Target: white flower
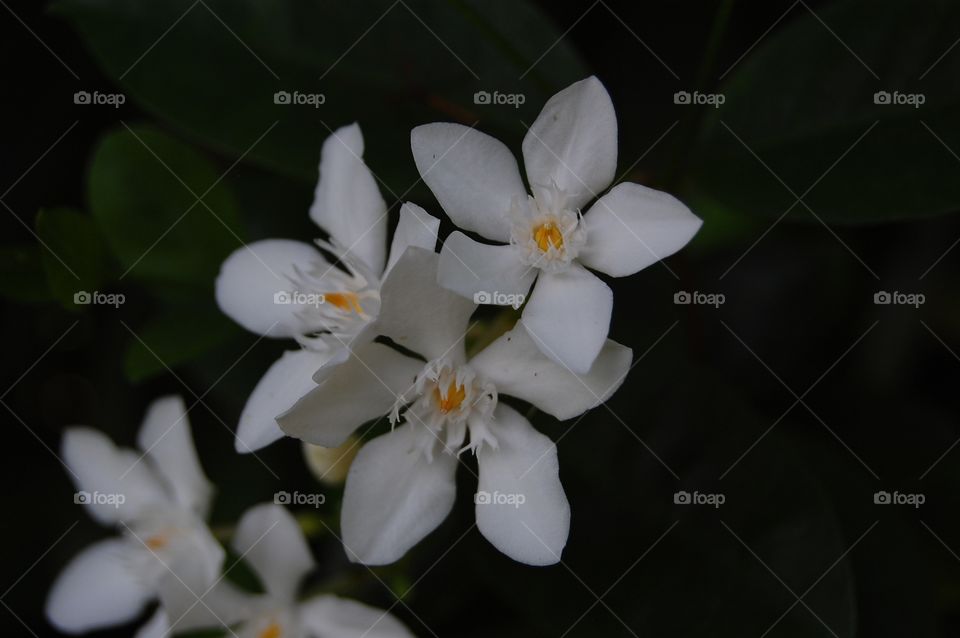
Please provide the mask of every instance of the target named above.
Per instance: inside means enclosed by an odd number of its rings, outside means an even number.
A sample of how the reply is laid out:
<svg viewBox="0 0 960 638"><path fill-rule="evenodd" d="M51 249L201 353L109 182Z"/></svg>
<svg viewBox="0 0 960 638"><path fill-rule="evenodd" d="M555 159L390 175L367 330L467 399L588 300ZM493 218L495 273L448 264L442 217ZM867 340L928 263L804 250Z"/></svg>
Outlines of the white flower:
<svg viewBox="0 0 960 638"><path fill-rule="evenodd" d="M165 611L177 621L195 604L197 595L211 585L219 575L225 553L204 524L213 491L199 464L182 400L171 395L151 403L137 439L141 452L116 447L103 433L85 427L70 428L64 435L61 453L78 489L77 498L98 522L119 528L120 536L95 543L76 556L58 576L46 603L46 616L61 632L78 633L125 623L137 617L150 601L159 598ZM146 635L159 624L166 624L161 611L144 629ZM189 620L184 618L178 629L189 628Z"/></svg>
<svg viewBox="0 0 960 638"><path fill-rule="evenodd" d="M372 564L393 563L443 521L454 503L457 453L470 448L478 458L480 494L503 495L488 502L476 501L477 528L501 551L517 561L535 565L555 564L567 540L570 509L559 479L556 446L512 408L499 401L503 394L514 396L559 419L570 419L605 401L624 380L632 355L631 350L608 339L588 374L579 376L542 355L524 329L517 326L468 361L463 341L475 304L435 284L439 256L413 247L403 255L381 292L382 312L373 329L400 346L423 356L421 361L375 341L356 348L349 360L333 369L321 369L314 378L320 384L277 420L285 433L328 448L342 444L362 423L389 413L397 427L362 447L347 476L341 520L344 546L351 560Z"/></svg>
<svg viewBox="0 0 960 638"><path fill-rule="evenodd" d="M232 543L236 552L248 562L263 584L266 591L263 595L248 594L237 589L224 580L208 596L211 611L216 614L209 619L234 625L231 635L244 638L412 638L412 634L394 617L387 612L364 605L358 602L329 595L317 595L302 601L297 601L297 592L302 578L315 567L309 548L295 519L282 507L272 504L263 504L251 508L241 517Z"/></svg>
<svg viewBox="0 0 960 638"><path fill-rule="evenodd" d="M286 352L267 371L250 396L241 415L236 436L237 452L251 452L271 443L283 435L273 419L314 386L311 375L323 365L341 356L379 311L381 282L408 245L435 250L439 220L409 202L402 205L389 256L386 251L387 209L373 175L362 159L364 144L359 126L355 124L338 129L323 144L314 201L310 210L311 219L330 234L331 242L316 241L318 245L336 257L343 268L331 264L313 244L283 239L267 239L239 248L224 261L216 285L216 299L222 311L248 330L271 337L297 339L302 349Z"/></svg>
<svg viewBox="0 0 960 638"><path fill-rule="evenodd" d="M595 76L574 84L551 97L527 133L521 146L531 195L525 190L516 161L506 146L490 136L456 123L434 123L416 127L411 134L412 152L421 175L451 219L462 228L506 245L481 244L456 231L447 238L441 252L439 284L463 295L483 301L481 292L494 302L494 293L511 298L527 293L535 279L537 283L523 312L523 323L546 355L580 374L588 371L607 337L612 309L612 291L586 267L617 277L629 275L676 252L692 238L702 223L680 202L670 195L633 183L621 183L602 196L582 215L581 208L597 197L614 179L617 160L617 123L610 97Z"/></svg>

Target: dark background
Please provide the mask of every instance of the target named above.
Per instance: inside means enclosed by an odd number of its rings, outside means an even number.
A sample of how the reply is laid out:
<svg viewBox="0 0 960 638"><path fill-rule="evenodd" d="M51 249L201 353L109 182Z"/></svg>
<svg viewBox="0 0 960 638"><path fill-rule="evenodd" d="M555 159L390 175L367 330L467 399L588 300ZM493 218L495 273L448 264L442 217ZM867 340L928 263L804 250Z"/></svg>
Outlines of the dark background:
<svg viewBox="0 0 960 638"><path fill-rule="evenodd" d="M231 430L259 374L290 344L257 340L218 315L211 294L216 267L243 239L313 236L307 216L320 143L331 129L358 119L365 133L367 162L397 196L417 179L405 135L417 123L456 118L502 138L514 151L547 96L586 74L596 73L612 94L620 125L620 170L629 179L674 192L706 220L702 232L681 253L628 279L609 281L616 297L611 337L634 348L636 364L618 395L580 420L558 424L540 414L534 425L558 441L562 478L574 514L563 565L536 569L513 563L471 530L473 478L461 469L460 500L449 520L398 564L374 571L347 563L337 540L314 525L313 545L322 566L314 584L343 579L343 593L385 608L404 596L393 610L418 636L954 636L960 629L960 590L956 394L960 360L960 297L955 288L960 230L958 78L960 17L948 2L511 2L309 3L200 3L158 41L192 2L121 2L9 3L3 2L0 41L4 63L0 198L4 354L0 366L3 407L0 621L3 635L55 635L41 613L48 588L67 558L106 533L72 502L73 487L55 455L64 426L90 424L131 446L148 401L167 392L184 395L205 470L220 488L212 523L223 526L279 489L312 489L298 443L287 438L252 457L234 455ZM144 134L198 195L225 171L229 174L149 260L131 268L127 235L147 244L196 199L129 138L125 124ZM85 288L126 294L123 307L78 307L69 303L70 282L37 237L73 263ZM324 91L329 103L317 109L273 106L270 90ZM524 108L475 106L472 91L524 92ZM725 94L719 110L674 104L676 90ZM874 105L871 95L882 90L924 94L923 107ZM125 92L122 108L72 103L76 91ZM677 490L724 494L720 508L674 504ZM925 295L920 307L874 304L878 290ZM925 495L923 506L875 505L879 490ZM723 294L722 306L675 305L677 291ZM391 12L321 82L316 79L392 4ZM441 212L421 183L403 197ZM337 490L317 517L337 530ZM516 77L566 32L524 80ZM249 155L244 152L273 122L278 122ZM155 43L121 82L118 76ZM497 58L472 38L494 43ZM101 635L130 635L131 626Z"/></svg>

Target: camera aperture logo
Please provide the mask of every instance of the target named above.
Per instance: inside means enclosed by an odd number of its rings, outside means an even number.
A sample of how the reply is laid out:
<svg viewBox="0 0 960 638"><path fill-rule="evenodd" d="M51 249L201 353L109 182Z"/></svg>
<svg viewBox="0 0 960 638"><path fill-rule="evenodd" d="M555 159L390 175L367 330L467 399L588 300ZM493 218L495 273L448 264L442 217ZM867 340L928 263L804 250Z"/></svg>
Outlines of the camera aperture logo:
<svg viewBox="0 0 960 638"><path fill-rule="evenodd" d="M89 291L77 291L72 298L75 305L107 305L116 308L125 303L125 296L121 293L104 293L97 291L87 292Z"/></svg>
<svg viewBox="0 0 960 638"><path fill-rule="evenodd" d="M118 508L126 502L126 498L124 494L120 493L102 493L98 491L91 492L85 491L79 491L74 494L74 503L80 505L106 505Z"/></svg>
<svg viewBox="0 0 960 638"><path fill-rule="evenodd" d="M273 294L273 303L277 305L290 305L311 306L318 307L326 302L325 295L321 293L306 292L298 291L279 291Z"/></svg>
<svg viewBox="0 0 960 638"><path fill-rule="evenodd" d="M508 505L518 509L525 503L526 499L525 495L520 493L502 493L498 491L490 492L479 490L474 496L474 501L476 505Z"/></svg>
<svg viewBox="0 0 960 638"><path fill-rule="evenodd" d="M926 499L925 495L921 493L902 493L897 491L889 492L882 490L875 493L873 497L874 504L879 505L906 505L918 508L925 503Z"/></svg>
<svg viewBox="0 0 960 638"><path fill-rule="evenodd" d="M889 292L887 291L879 291L874 294L874 305L899 305L910 306L917 308L925 303L925 295L921 293L906 293L898 291Z"/></svg>
<svg viewBox="0 0 960 638"><path fill-rule="evenodd" d="M121 93L103 93L96 91L91 92L82 90L74 93L73 98L74 105L103 105L118 108L126 102L126 96Z"/></svg>
<svg viewBox="0 0 960 638"><path fill-rule="evenodd" d="M518 108L525 103L526 99L524 94L520 93L502 93L498 91L489 92L481 90L474 93L473 100L475 105L506 105Z"/></svg>
<svg viewBox="0 0 960 638"><path fill-rule="evenodd" d="M283 491L274 493L274 504L290 506L290 505L307 506L318 508L324 504L326 499L325 495L321 493L302 493L298 491L291 492Z"/></svg>
<svg viewBox="0 0 960 638"><path fill-rule="evenodd" d="M687 91L679 91L675 93L673 98L674 104L680 105L711 106L717 109L725 103L725 95L721 93L702 93L698 91L689 92Z"/></svg>
<svg viewBox="0 0 960 638"><path fill-rule="evenodd" d="M297 91L290 92L282 90L274 93L273 100L274 104L278 105L311 106L314 108L318 108L326 102L325 94L321 93L304 93Z"/></svg>
<svg viewBox="0 0 960 638"><path fill-rule="evenodd" d="M714 507L716 509L725 503L726 499L725 495L721 493L702 493L698 491L690 492L682 490L675 493L673 497L674 504L681 505L705 505Z"/></svg>
<svg viewBox="0 0 960 638"><path fill-rule="evenodd" d="M921 93L902 93L898 91L889 92L881 90L876 92L873 98L874 104L879 105L911 106L914 108L918 108L924 104L926 100L925 95Z"/></svg>
<svg viewBox="0 0 960 638"><path fill-rule="evenodd" d="M679 291L674 294L674 304L679 305L699 305L710 306L718 308L725 303L725 295L721 293L707 293L696 291L691 292L685 291Z"/></svg>
<svg viewBox="0 0 960 638"><path fill-rule="evenodd" d="M479 291L473 294L474 303L481 305L487 305L510 306L516 309L520 308L524 303L526 295L522 293L504 293L497 291L490 292L488 291Z"/></svg>

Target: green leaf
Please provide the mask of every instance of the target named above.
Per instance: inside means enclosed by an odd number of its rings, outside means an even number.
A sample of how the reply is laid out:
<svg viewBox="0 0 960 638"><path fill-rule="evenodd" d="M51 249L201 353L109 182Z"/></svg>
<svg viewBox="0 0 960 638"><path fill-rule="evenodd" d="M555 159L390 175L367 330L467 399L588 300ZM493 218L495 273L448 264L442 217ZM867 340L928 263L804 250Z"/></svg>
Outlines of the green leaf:
<svg viewBox="0 0 960 638"><path fill-rule="evenodd" d="M417 175L409 154L409 130L415 125L435 120L482 121L483 128L509 128L519 142L523 121L531 122L549 94L588 74L568 41L529 0L501 2L414 0L371 0L349 6L330 0L265 4L256 0L174 0L148 3L123 0L62 0L55 9L73 22L103 68L139 105L220 151L311 181L315 179L320 142L331 130L358 120L365 131L368 149L382 154L385 161L371 163L395 189L413 183ZM523 93L524 103L519 107L474 103L474 92ZM324 104L274 104L274 93L323 94Z"/></svg>
<svg viewBox="0 0 960 638"><path fill-rule="evenodd" d="M0 247L0 295L9 299L24 302L37 302L48 301L52 299L52 293L47 281L41 253L42 248L38 245L30 244Z"/></svg>
<svg viewBox="0 0 960 638"><path fill-rule="evenodd" d="M139 382L190 361L217 348L242 333L233 323L212 306L208 308L202 305L174 308L163 313L136 330L136 338L132 339L125 356L124 367L127 378L134 382Z"/></svg>
<svg viewBox="0 0 960 638"><path fill-rule="evenodd" d="M89 178L90 207L100 225L110 247L130 277L157 282L173 282L208 287L224 258L241 244L241 232L233 198L220 178L221 172L199 154L182 143L153 128L143 126L122 129L107 135L96 149Z"/></svg>
<svg viewBox="0 0 960 638"><path fill-rule="evenodd" d="M813 214L800 202L793 207L788 218L843 223L874 223L954 212L960 208L960 180L954 179L960 166L956 153L960 147L960 56L956 51L944 55L954 43L960 26L960 4L939 1L931 2L848 0L817 9L817 15L797 4L791 23L764 39L749 57L735 66L721 90L727 101L709 113L700 144L694 176L698 190L734 211L778 218L787 211L801 195ZM910 102L910 96L921 95L922 105L875 103L875 93L886 90L892 101Z"/></svg>
<svg viewBox="0 0 960 638"><path fill-rule="evenodd" d="M37 232L44 248L40 255L48 284L56 299L69 309L78 310L80 305L88 303L90 298L105 281L107 270L107 254L100 232L92 218L72 209L60 208L39 211L36 221Z"/></svg>

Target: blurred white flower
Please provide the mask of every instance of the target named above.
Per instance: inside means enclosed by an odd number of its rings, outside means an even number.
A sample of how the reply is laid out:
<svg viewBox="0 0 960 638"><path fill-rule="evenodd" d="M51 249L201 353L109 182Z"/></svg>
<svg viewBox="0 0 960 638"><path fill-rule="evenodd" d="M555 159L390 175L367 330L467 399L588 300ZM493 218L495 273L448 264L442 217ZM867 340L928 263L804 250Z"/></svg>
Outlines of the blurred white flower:
<svg viewBox="0 0 960 638"><path fill-rule="evenodd" d="M442 247L439 280L442 286L483 303L496 302L496 298L523 298L536 279L537 283L523 311L523 323L545 355L579 373L587 373L608 335L613 302L610 288L586 268L617 277L629 275L676 252L694 236L702 222L671 195L632 183L622 183L600 196L614 179L617 161L617 120L608 92L594 76L568 86L549 100L523 139L522 150L530 192L524 187L515 158L504 144L486 134L455 123L434 123L416 127L411 134L412 151L420 174L450 218L462 228L506 245L480 244L458 231L449 236ZM580 209L599 196L583 215Z"/></svg>
<svg viewBox="0 0 960 638"><path fill-rule="evenodd" d="M286 352L267 371L250 396L241 415L236 438L236 451L246 453L268 445L283 435L273 419L314 386L310 375L324 364L339 357L379 312L381 282L408 245L435 250L439 221L414 204L404 203L388 257L387 250L387 208L372 173L363 161L364 141L357 123L337 129L323 144L314 201L310 210L310 218L330 235L330 241L315 242L339 261L340 267L331 263L313 244L283 239L266 239L239 248L224 261L216 285L216 299L222 311L248 330L271 337L296 339L302 349Z"/></svg>
<svg viewBox="0 0 960 638"><path fill-rule="evenodd" d="M394 562L444 520L454 503L457 453L469 449L478 456L480 494L501 495L486 502L478 497L476 511L478 529L501 551L517 561L535 565L555 564L567 540L570 508L559 480L556 447L549 438L537 432L521 414L499 401L501 395L515 396L559 419L570 419L605 401L622 384L633 356L630 349L607 339L588 374L579 376L544 356L521 326L506 333L468 361L463 342L475 304L437 285L438 254L413 247L404 254L381 291L381 313L372 331L423 357L422 361L376 341L356 348L346 362L332 369L320 369L314 379L320 384L277 420L287 434L327 448L340 445L363 423L389 413L397 428L367 443L358 454L347 477L341 519L344 546L350 559L372 565Z"/></svg>
<svg viewBox="0 0 960 638"><path fill-rule="evenodd" d="M189 618L182 618L196 603L196 596L214 583L220 573L225 553L204 523L213 491L199 464L182 400L172 395L152 402L136 440L141 451L116 447L102 432L83 427L68 428L62 443L62 455L78 490L75 501L83 504L98 522L119 528L121 536L94 543L72 559L57 578L47 600L46 613L51 623L64 633L79 633L129 622L138 616L150 601L160 598L163 610L172 617L178 629L190 628ZM155 635L156 627L168 625L161 610L139 635Z"/></svg>
<svg viewBox="0 0 960 638"><path fill-rule="evenodd" d="M317 595L298 602L297 594L301 579L316 566L306 541L294 517L279 505L263 504L251 508L241 517L232 543L235 551L247 561L260 579L266 591L262 596L242 592L227 581L221 581L210 595L211 621L219 619L232 625L231 635L244 638L412 638L412 634L394 617L387 612L350 600L331 595Z"/></svg>

